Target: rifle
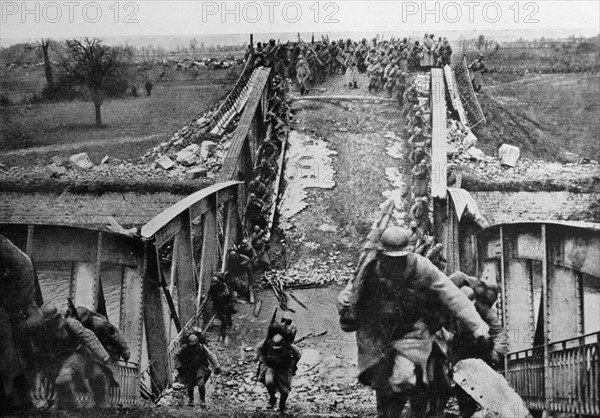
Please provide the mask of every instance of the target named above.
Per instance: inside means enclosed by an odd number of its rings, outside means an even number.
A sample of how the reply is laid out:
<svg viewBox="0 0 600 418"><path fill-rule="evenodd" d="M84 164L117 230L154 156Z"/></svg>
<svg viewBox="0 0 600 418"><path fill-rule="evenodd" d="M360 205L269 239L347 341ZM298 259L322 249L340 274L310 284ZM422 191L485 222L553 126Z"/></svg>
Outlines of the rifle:
<svg viewBox="0 0 600 418"><path fill-rule="evenodd" d="M268 328L267 337L265 338L265 342L267 342L271 337L272 339L271 331L276 323L276 317L278 309L277 306L274 310L274 312ZM259 351L258 356L259 356L258 363L258 364L255 376L255 380L258 381L260 376L260 366L262 362L260 359L261 354Z"/></svg>
<svg viewBox="0 0 600 418"><path fill-rule="evenodd" d="M389 199L383 204L379 220L374 223L367 237L367 242L363 245L363 249L360 255L354 275L349 280L345 288L338 297L338 312L340 316L340 324L343 330L347 332L351 332L356 330L357 317L356 308L356 302L361 292L367 268L376 257L381 235L386 229L395 207L395 203L393 199Z"/></svg>

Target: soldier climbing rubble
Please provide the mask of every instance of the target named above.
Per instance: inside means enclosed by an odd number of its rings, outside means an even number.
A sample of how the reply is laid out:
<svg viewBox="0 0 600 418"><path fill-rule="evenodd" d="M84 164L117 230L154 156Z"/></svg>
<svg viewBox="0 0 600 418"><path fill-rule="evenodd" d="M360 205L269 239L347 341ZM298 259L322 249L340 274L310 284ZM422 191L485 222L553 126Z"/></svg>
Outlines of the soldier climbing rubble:
<svg viewBox="0 0 600 418"><path fill-rule="evenodd" d="M212 301L213 307L220 322L219 340L227 344L227 328L232 327L232 315L237 312L235 308L236 299L237 299L235 291L230 289L225 280L225 273L219 273L212 278L211 285L208 292L208 298Z"/></svg>
<svg viewBox="0 0 600 418"><path fill-rule="evenodd" d="M410 400L412 417L442 416L449 387L446 377L446 359L448 336L443 328L444 320L448 315L460 323L473 339L473 346L488 345L490 340L482 318L464 293L458 289L448 277L442 273L426 258L413 253L414 249L409 243L410 232L402 228L388 225L395 205L392 199L383 206L381 220L374 225L359 259L355 275L338 297L338 309L342 330L349 332L357 331L359 381L375 389L377 396L377 408L380 417L400 417L406 403Z"/></svg>
<svg viewBox="0 0 600 418"><path fill-rule="evenodd" d="M277 309L275 311L268 329L266 338L255 347L256 356L259 363L257 373L257 380L266 387L269 395L269 399L268 404L269 408L274 408L277 402L277 392L280 396L279 401L279 411L283 413L286 411L286 402L291 390L291 381L297 369L297 364L301 357L302 353L293 343L296 335L296 327L291 324L292 320L282 318L281 323L276 322Z"/></svg>
<svg viewBox="0 0 600 418"><path fill-rule="evenodd" d="M206 345L206 341L201 337L194 333L187 337L185 344L177 354L176 359L179 365L177 369L179 374L184 381L187 387L188 397L188 406L194 406L194 388L198 386L200 404L201 408L206 408L206 401L205 397L206 391L205 385L212 373L211 367L217 375L221 373L221 368L216 356L210 351Z"/></svg>

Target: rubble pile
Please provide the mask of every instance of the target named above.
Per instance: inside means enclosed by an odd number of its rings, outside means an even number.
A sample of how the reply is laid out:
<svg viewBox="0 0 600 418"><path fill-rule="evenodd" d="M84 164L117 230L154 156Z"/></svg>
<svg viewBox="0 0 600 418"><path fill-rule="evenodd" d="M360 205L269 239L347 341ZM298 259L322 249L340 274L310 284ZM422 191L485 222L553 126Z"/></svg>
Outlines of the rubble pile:
<svg viewBox="0 0 600 418"><path fill-rule="evenodd" d="M321 411L328 410L332 412L352 410L374 403L372 390L359 384L353 378L351 383L346 378L333 381L324 377L333 367L346 360L337 354L321 358L316 350L303 348L303 355L292 383L289 405L292 411L299 407L304 411L311 409ZM219 358L225 371L219 376L213 374L208 384L209 391L206 412L210 414L217 414L221 411L229 411L238 409L248 412L253 411L266 412L268 395L265 387L256 380L257 364L254 360L254 354L251 347L240 348L240 356L224 356L220 351ZM165 407L184 407L187 403L187 396L185 386L175 382L172 387L166 389L157 405Z"/></svg>
<svg viewBox="0 0 600 418"><path fill-rule="evenodd" d="M143 161L152 163L155 169L169 171L172 178L189 179L203 178L214 179L220 170L224 156L230 145L235 123L222 135L211 134L211 120L217 108L213 108L173 134L171 138L148 151L142 158Z"/></svg>
<svg viewBox="0 0 600 418"><path fill-rule="evenodd" d="M504 183L553 180L566 181L572 179L596 177L600 176L600 164L596 161L585 159L580 159L570 163L551 163L526 157L520 156L519 148L505 143L499 148L497 157L488 155L476 147L477 139L471 130L460 122L449 116L447 120L448 158L450 169L455 169L463 175L493 183Z"/></svg>
<svg viewBox="0 0 600 418"><path fill-rule="evenodd" d="M303 287L314 287L325 286L333 284L341 285L345 285L353 275L354 267L354 263L346 263L345 267L339 267L340 251L327 252L327 258L313 259L305 259L302 265L297 265L293 268L289 268L285 270L272 270L270 274L281 280L286 288Z"/></svg>
<svg viewBox="0 0 600 418"><path fill-rule="evenodd" d="M77 154L69 158L59 155L53 157L53 162L37 173L21 167L13 167L7 170L12 178L29 178L33 175L66 180L80 181L116 178L123 180L134 180L138 181L167 179L182 180L200 178L214 179L220 168L224 154L229 145L227 141L231 138L225 138L222 144L216 144L211 153L207 155L207 158L203 159L200 153L193 154L193 163L175 163L167 154L158 158L155 164L138 164L108 156L104 157L101 163L96 165L90 160L86 153Z"/></svg>

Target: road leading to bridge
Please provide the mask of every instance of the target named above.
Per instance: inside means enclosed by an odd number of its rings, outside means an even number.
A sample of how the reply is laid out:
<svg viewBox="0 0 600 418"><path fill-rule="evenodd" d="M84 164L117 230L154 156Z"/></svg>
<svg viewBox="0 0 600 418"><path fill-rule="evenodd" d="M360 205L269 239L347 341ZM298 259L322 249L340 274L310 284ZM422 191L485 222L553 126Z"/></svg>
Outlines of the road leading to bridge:
<svg viewBox="0 0 600 418"><path fill-rule="evenodd" d="M404 121L397 104L390 102L365 102L356 100L310 101L300 99L294 102L296 124L294 128L300 140L292 143L302 148L288 150L301 163L290 166L284 176L290 184L300 176L333 176L327 179L315 178L315 184L336 183L332 188L311 187L308 181L303 201L307 205L300 211L279 221L285 234L284 243L272 245L282 249L273 255L286 267L275 273L289 284L345 283L352 273L360 248L378 213L380 203L386 200L385 192L395 188L386 175L392 167L402 174L401 159L391 157L387 152L391 141L398 142ZM332 416L376 416L375 396L369 388L359 387L356 380L356 348L354 334L343 334L339 327L335 304L340 285L332 285L321 289L291 290L307 306L308 312L294 301L290 305L296 312L285 314L299 325L298 337L326 333L317 338L307 338L300 345L305 354L294 382L294 389L288 402L290 414L315 413L328 413ZM213 345L231 374L214 378L210 406L208 412L221 412L225 400L232 409L254 410L266 408L267 396L263 388L252 380L257 364L252 362L249 350L263 338L275 304L272 291L268 289L258 294L257 301L262 300L261 312L254 318L252 305L239 305L228 347ZM358 90L345 87L342 75L330 79L319 87L327 89L323 93L371 96L367 91L367 78L360 78ZM333 172L315 165L323 164L325 154L331 161ZM396 146L396 152L403 152Z"/></svg>

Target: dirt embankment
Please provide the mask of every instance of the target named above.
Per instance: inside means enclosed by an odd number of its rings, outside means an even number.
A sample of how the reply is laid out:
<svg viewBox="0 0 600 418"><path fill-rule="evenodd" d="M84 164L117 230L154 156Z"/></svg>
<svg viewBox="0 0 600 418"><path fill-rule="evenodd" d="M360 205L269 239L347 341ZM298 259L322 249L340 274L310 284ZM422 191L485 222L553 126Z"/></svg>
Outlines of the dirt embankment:
<svg viewBox="0 0 600 418"><path fill-rule="evenodd" d="M543 130L543 126L523 112L516 108L504 105L502 102L487 94L477 96L487 122L476 126L473 130L478 139L477 146L488 155L497 155L498 148L504 143L521 148L522 155L554 161L557 157L555 145Z"/></svg>
<svg viewBox="0 0 600 418"><path fill-rule="evenodd" d="M568 153L598 161L600 160L600 142L598 138L600 130L599 110L600 74L551 74L542 75L512 76L510 81L500 75L490 75L483 93L478 98L487 122L476 127L473 131L479 139L477 146L490 155L496 155L498 147L504 143L520 147L522 156L553 162L571 162Z"/></svg>

